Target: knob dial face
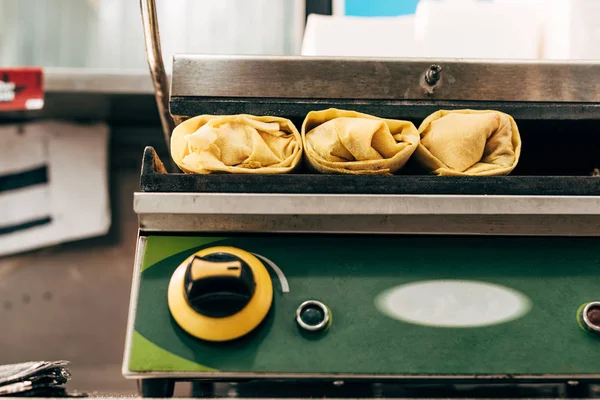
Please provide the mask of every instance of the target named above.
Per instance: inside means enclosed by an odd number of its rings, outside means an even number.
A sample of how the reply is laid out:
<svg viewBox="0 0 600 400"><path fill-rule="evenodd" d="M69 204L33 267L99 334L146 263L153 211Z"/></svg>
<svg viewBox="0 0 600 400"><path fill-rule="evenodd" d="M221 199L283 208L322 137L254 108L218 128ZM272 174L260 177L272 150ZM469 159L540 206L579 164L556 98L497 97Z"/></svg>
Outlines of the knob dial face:
<svg viewBox="0 0 600 400"><path fill-rule="evenodd" d="M230 316L242 310L249 302L255 290L255 283L252 271L246 262L237 256L227 253L214 253L201 257L194 255L190 260L186 270L184 285L184 289L187 301L194 310L203 315L220 318Z"/></svg>
<svg viewBox="0 0 600 400"><path fill-rule="evenodd" d="M189 257L173 272L168 290L168 303L172 316L181 328L191 335L203 340L212 341L226 341L235 339L245 335L257 327L267 315L272 304L273 288L269 273L263 264L253 255L241 249L223 246L204 249Z"/></svg>

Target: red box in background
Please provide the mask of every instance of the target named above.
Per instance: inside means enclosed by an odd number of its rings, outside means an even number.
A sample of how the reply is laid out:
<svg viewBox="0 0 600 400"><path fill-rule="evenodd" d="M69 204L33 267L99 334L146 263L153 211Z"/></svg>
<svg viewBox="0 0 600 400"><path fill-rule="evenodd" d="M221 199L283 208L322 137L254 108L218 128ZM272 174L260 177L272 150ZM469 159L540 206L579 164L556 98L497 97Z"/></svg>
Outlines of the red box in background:
<svg viewBox="0 0 600 400"><path fill-rule="evenodd" d="M37 110L43 108L44 102L43 69L39 68L0 68L0 111Z"/></svg>

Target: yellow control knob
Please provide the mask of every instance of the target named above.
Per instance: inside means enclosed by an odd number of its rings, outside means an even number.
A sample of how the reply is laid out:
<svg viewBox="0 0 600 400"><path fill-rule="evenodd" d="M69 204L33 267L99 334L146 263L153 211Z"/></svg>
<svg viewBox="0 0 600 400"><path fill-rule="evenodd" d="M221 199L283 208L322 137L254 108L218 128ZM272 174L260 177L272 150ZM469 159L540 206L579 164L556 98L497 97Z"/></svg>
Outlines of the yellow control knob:
<svg viewBox="0 0 600 400"><path fill-rule="evenodd" d="M203 340L221 342L235 339L243 336L255 329L265 318L272 304L273 288L269 273L263 264L253 255L239 248L221 246L204 249L187 258L173 273L168 287L168 306L173 317L180 327L191 335Z"/></svg>

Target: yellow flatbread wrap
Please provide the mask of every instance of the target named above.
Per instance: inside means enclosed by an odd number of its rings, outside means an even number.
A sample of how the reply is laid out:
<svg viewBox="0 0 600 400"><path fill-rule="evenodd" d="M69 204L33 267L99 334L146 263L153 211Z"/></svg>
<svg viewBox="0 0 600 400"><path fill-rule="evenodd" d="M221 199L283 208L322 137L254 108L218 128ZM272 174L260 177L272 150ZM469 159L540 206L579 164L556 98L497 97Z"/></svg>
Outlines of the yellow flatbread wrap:
<svg viewBox="0 0 600 400"><path fill-rule="evenodd" d="M416 149L419 142L419 137L416 127L408 121L385 119L352 111L333 109L309 112L302 125L302 135L305 158L310 166L315 170L322 173L363 174L394 174L403 167Z"/></svg>
<svg viewBox="0 0 600 400"><path fill-rule="evenodd" d="M186 120L174 129L171 139L171 156L182 171L189 173L204 174L217 173L258 174L277 174L290 172L298 165L302 155L302 140L298 131L290 120L278 117L267 116L237 115L217 116L203 115Z"/></svg>
<svg viewBox="0 0 600 400"><path fill-rule="evenodd" d="M413 157L423 167L431 173L444 176L492 176L509 174L517 165L521 151L521 139L517 125L511 116L502 112L486 110L442 110L434 113L425 119L419 127L420 143Z"/></svg>

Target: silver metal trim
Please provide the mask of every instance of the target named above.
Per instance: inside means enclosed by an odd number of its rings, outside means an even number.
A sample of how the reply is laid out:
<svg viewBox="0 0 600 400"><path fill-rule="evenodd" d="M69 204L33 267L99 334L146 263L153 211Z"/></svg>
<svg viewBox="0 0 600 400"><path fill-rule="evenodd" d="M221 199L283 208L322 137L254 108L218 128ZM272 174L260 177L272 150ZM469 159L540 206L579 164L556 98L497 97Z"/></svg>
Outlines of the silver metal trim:
<svg viewBox="0 0 600 400"><path fill-rule="evenodd" d="M134 330L136 312L137 308L137 302L139 291L141 271L141 267L143 259L143 255L145 250L147 238L138 234L138 237L134 262L134 266L130 299L129 309L126 332L125 346L122 369L122 375L126 377L132 373L129 369L130 354L131 348L132 338Z"/></svg>
<svg viewBox="0 0 600 400"><path fill-rule="evenodd" d="M587 314L591 307L596 307L600 308L600 302L591 302L587 304L586 305L582 311L582 319L587 328L600 333L600 326L595 325L588 319Z"/></svg>
<svg viewBox="0 0 600 400"><path fill-rule="evenodd" d="M293 56L249 56L189 55L175 55L173 65L172 97L267 98L379 100L433 100L556 102L600 102L600 63L593 61L544 61L538 60L524 61L502 60L350 58ZM425 76L433 64L441 67L440 79L432 85L426 83Z"/></svg>
<svg viewBox="0 0 600 400"><path fill-rule="evenodd" d="M549 215L391 215L254 215L199 214L139 214L140 229L147 234L168 232L179 233L231 233L340 234L422 234L437 235L441 234L468 235L507 235L532 236L600 236L600 215L575 215L571 214Z"/></svg>
<svg viewBox="0 0 600 400"><path fill-rule="evenodd" d="M311 379L352 380L369 379L381 381L395 381L399 380L414 381L438 380L443 381L453 381L462 380L483 381L488 380L509 382L517 380L537 382L542 381L551 381L574 380L583 381L600 379L600 374L576 374L572 375L560 374L553 375L549 374L534 375L530 374L513 374L509 375L499 374L464 375L449 375L419 374L415 375L391 374L387 375L379 374L337 374L301 373L276 373L222 372L173 372L163 371L161 372L132 372L124 377L131 379L160 378L187 379L210 379L217 380L240 379Z"/></svg>
<svg viewBox="0 0 600 400"><path fill-rule="evenodd" d="M309 300L304 302L297 307L296 314L296 321L299 326L303 329L310 332L315 332L319 331L323 329L329 324L330 318L330 312L327 306L321 302L316 300ZM323 320L319 324L315 325L310 325L304 322L301 316L303 309L308 306L315 306L321 309L324 315Z"/></svg>
<svg viewBox="0 0 600 400"><path fill-rule="evenodd" d="M600 215L600 196L499 196L457 195L339 195L317 194L256 194L234 193L134 193L134 211L139 214L180 214L243 215L370 215L374 216L407 215Z"/></svg>

